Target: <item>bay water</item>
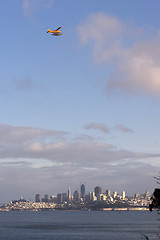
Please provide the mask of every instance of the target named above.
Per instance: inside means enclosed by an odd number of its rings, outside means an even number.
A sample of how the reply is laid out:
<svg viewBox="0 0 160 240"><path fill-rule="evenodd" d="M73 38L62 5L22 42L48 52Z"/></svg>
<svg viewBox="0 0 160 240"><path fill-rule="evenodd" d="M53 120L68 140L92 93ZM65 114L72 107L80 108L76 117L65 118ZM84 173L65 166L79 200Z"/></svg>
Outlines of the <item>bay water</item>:
<svg viewBox="0 0 160 240"><path fill-rule="evenodd" d="M160 231L158 226L160 225L158 212L156 211L151 212L147 211L50 211L28 212L18 212L0 212L0 239L17 240L64 240L133 240L144 239L142 235L147 235L152 239L156 239L156 234Z"/></svg>

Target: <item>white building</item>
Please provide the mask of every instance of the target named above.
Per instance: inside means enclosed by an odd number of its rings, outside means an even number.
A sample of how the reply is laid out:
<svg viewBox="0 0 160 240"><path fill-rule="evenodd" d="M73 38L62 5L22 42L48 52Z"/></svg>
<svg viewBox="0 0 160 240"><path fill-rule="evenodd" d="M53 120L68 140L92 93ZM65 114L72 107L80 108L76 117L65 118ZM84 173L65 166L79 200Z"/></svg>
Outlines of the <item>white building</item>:
<svg viewBox="0 0 160 240"><path fill-rule="evenodd" d="M125 195L126 195L124 190L123 192L122 190L122 199L125 200Z"/></svg>
<svg viewBox="0 0 160 240"><path fill-rule="evenodd" d="M113 192L113 198L116 198L117 196L117 192L115 192L117 191Z"/></svg>

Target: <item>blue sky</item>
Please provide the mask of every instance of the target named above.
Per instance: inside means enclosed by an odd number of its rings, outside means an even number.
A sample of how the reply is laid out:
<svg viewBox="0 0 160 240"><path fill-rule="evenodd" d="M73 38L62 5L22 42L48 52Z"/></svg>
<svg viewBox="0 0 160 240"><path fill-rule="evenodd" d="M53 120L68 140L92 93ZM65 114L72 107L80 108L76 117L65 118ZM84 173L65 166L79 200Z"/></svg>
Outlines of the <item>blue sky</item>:
<svg viewBox="0 0 160 240"><path fill-rule="evenodd" d="M1 87L0 92L0 107L1 111L0 128L0 185L3 196L0 201L8 201L21 195L28 199L33 198L35 193L48 194L54 194L67 191L69 185L73 193L79 186L80 182L86 182L87 191L92 191L96 185L101 185L103 190L119 191L126 190L127 195L132 195L136 192L142 193L149 189L151 193L156 185L153 176L159 175L160 159L160 133L160 110L160 17L159 12L160 2L148 0L135 1L127 0L89 0L82 1L67 0L20 0L14 1L2 0L0 11L1 33L0 43L1 51L0 57L1 61L0 74ZM52 30L60 26L63 33L59 38L46 33L48 28Z"/></svg>

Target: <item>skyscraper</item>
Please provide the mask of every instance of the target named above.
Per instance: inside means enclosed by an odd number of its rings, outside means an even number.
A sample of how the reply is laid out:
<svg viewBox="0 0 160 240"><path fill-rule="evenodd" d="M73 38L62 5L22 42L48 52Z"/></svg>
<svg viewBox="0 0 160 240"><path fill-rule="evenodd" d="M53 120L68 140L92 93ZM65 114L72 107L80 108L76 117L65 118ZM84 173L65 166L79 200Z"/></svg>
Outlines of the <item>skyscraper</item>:
<svg viewBox="0 0 160 240"><path fill-rule="evenodd" d="M109 198L110 196L110 190L106 190L106 194Z"/></svg>
<svg viewBox="0 0 160 240"><path fill-rule="evenodd" d="M122 198L124 201L125 197L125 191L122 191Z"/></svg>
<svg viewBox="0 0 160 240"><path fill-rule="evenodd" d="M67 201L67 193L62 193L62 197L63 201Z"/></svg>
<svg viewBox="0 0 160 240"><path fill-rule="evenodd" d="M96 186L94 190L96 198L97 197L99 196L97 195L100 195L102 191L101 187L97 186Z"/></svg>
<svg viewBox="0 0 160 240"><path fill-rule="evenodd" d="M83 183L81 186L81 197L84 201L85 195L85 185Z"/></svg>
<svg viewBox="0 0 160 240"><path fill-rule="evenodd" d="M68 202L71 202L71 191L69 186L68 191Z"/></svg>
<svg viewBox="0 0 160 240"><path fill-rule="evenodd" d="M80 197L79 199L80 195L79 192L76 190L74 193L74 201L79 201Z"/></svg>
<svg viewBox="0 0 160 240"><path fill-rule="evenodd" d="M40 194L36 194L35 198L35 202L41 202L41 198Z"/></svg>
<svg viewBox="0 0 160 240"><path fill-rule="evenodd" d="M116 198L117 196L117 191L113 192L113 198Z"/></svg>
<svg viewBox="0 0 160 240"><path fill-rule="evenodd" d="M62 194L60 193L58 194L57 195L57 202L58 204L62 203L63 199L62 198Z"/></svg>

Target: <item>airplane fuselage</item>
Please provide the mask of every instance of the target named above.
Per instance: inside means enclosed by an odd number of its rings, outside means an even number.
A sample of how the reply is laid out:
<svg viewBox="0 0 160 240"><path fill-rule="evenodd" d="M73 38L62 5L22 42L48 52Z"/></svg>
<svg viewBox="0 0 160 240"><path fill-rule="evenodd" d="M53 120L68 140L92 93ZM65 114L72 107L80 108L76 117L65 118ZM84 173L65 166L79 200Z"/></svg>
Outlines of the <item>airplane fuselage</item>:
<svg viewBox="0 0 160 240"><path fill-rule="evenodd" d="M47 33L50 33L55 36L59 36L62 35L61 31L59 30L52 30L48 29Z"/></svg>
<svg viewBox="0 0 160 240"><path fill-rule="evenodd" d="M48 29L47 33L61 33L61 31L59 31L53 30L53 31Z"/></svg>

